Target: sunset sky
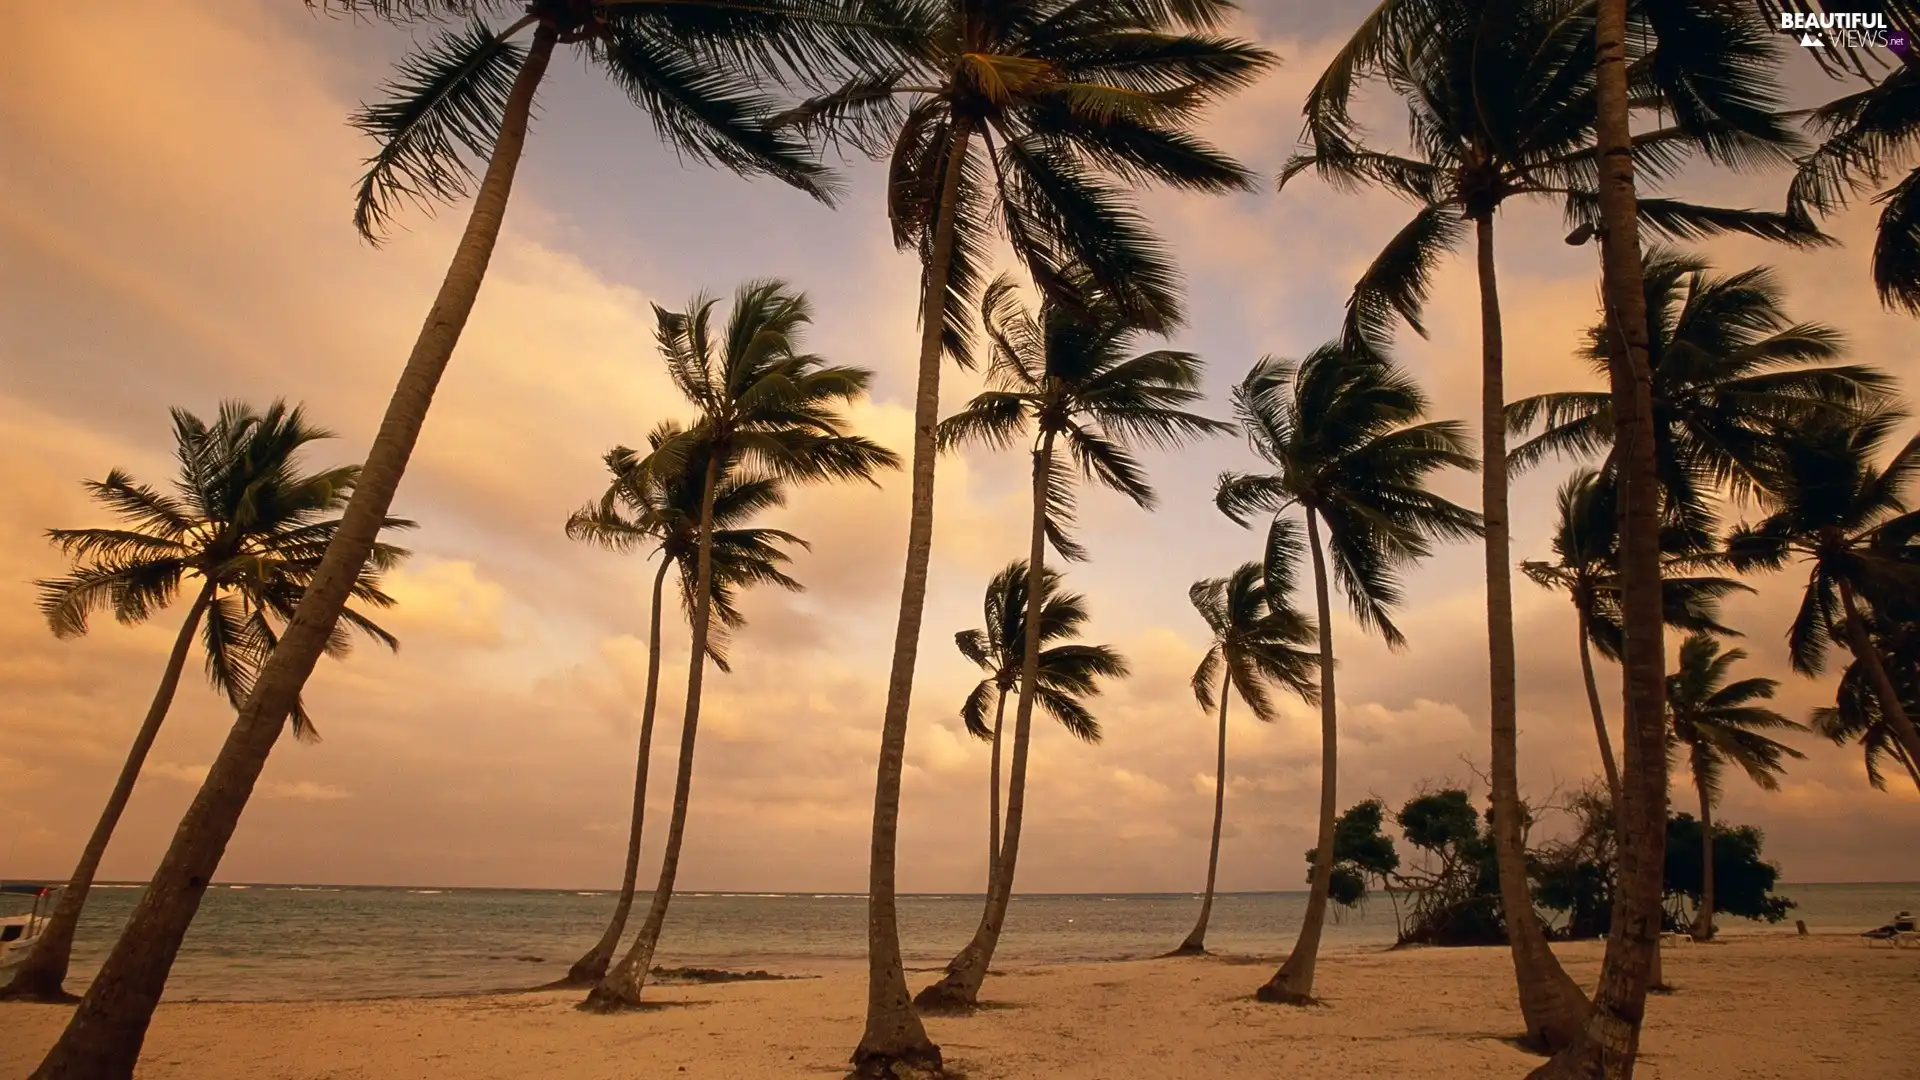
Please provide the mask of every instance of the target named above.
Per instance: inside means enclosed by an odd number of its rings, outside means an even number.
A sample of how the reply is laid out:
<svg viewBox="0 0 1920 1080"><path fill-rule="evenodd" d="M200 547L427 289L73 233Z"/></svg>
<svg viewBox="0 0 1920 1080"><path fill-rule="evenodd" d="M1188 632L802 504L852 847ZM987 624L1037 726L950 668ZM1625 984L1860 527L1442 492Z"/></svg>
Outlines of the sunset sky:
<svg viewBox="0 0 1920 1080"><path fill-rule="evenodd" d="M236 881L606 887L619 873L645 664L647 563L569 543L560 524L604 486L600 453L688 410L668 386L652 345L650 308L761 276L786 277L816 301L815 350L878 373L857 429L907 451L917 267L889 242L877 165L848 161L849 197L831 211L788 189L679 163L624 98L569 59L548 80L497 256L394 508L419 522L387 622L404 647L320 664L307 698L325 740L278 747L220 871ZM350 227L351 190L370 145L344 122L409 42L409 31L309 14L296 0L157 5L110 0L83 18L44 3L13 12L14 59L0 68L0 633L0 878L66 877L158 678L184 602L137 629L100 619L85 639L56 641L34 608L32 580L64 572L42 530L108 523L79 485L117 465L152 483L171 478L168 405L209 414L223 398L297 400L340 437L315 448L314 465L361 458L450 252L465 206L420 216L382 249L361 242ZM905 536L905 475L881 489L806 490L767 521L813 542L793 567L808 593L752 595L729 675L709 678L682 889L864 890L874 765ZM1215 730L1186 685L1205 641L1186 588L1258 555L1258 539L1211 508L1212 478L1255 461L1236 437L1148 458L1161 503L1150 515L1109 494L1083 500L1087 562L1067 572L1092 609L1091 638L1120 648L1136 673L1094 704L1107 742L1090 748L1037 721L1020 888L1035 891L1198 890L1204 877ZM1311 178L1226 199L1149 194L1145 203L1187 272L1191 322L1173 341L1208 361L1208 412L1225 416L1225 390L1262 354L1299 356L1334 333L1350 282L1409 213L1390 196L1341 194ZM956 717L975 674L952 646L952 632L977 625L984 582L1026 546L1024 457L976 450L941 462L934 563L903 790L901 888L978 891L984 881L987 754ZM1416 571L1402 621L1412 647L1396 655L1339 616L1342 807L1376 794L1395 806L1424 785L1472 781L1488 760L1480 551L1460 544ZM1914 880L1920 797L1899 776L1887 794L1868 789L1859 753L1807 737L1778 794L1730 778L1721 818L1761 826L1789 881ZM1318 786L1318 717L1291 701L1277 724L1232 720L1222 889L1302 889ZM1557 207L1512 205L1498 221L1511 396L1593 385L1573 352L1597 308L1594 249L1567 247ZM1598 773L1568 603L1516 578L1524 785L1542 801ZM1795 316L1841 327L1856 359L1888 367L1918 390L1911 319L1879 310L1866 275L1871 206L1832 221L1847 247L1801 254L1736 240L1706 248L1721 270L1778 266ZM1237 28L1281 54L1282 69L1211 115L1208 136L1270 178L1293 147L1303 93L1363 4L1253 4ZM101 873L143 880L156 862L232 716L199 675L198 654ZM1407 334L1399 357L1430 391L1439 418L1477 414L1477 335L1471 265L1456 259L1440 276L1426 342ZM1831 689L1788 672L1783 641L1800 573L1763 579L1725 610L1753 657L1745 670L1781 679L1780 708L1801 720ZM664 826L685 670L685 629L669 621L651 822ZM1515 485L1515 558L1546 558L1552 492L1575 465L1555 461ZM1746 206L1778 206L1785 177L1711 174L1670 184L1672 192ZM1788 54L1795 91L1808 101L1836 89ZM946 412L979 388L977 375L946 379ZM1617 668L1602 666L1610 717L1618 730ZM1441 481L1463 503L1477 502L1476 478Z"/></svg>

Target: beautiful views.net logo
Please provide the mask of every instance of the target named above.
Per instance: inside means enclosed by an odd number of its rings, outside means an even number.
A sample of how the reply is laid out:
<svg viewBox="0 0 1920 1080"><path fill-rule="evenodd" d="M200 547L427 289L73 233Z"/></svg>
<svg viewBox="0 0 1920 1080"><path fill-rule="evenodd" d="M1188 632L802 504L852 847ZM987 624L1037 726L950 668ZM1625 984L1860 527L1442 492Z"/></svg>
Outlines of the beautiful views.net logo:
<svg viewBox="0 0 1920 1080"><path fill-rule="evenodd" d="M1904 57L1911 45L1910 37L1906 31L1892 29L1884 12L1842 12L1786 11L1779 14L1779 30L1798 36L1801 47L1843 49L1886 48Z"/></svg>

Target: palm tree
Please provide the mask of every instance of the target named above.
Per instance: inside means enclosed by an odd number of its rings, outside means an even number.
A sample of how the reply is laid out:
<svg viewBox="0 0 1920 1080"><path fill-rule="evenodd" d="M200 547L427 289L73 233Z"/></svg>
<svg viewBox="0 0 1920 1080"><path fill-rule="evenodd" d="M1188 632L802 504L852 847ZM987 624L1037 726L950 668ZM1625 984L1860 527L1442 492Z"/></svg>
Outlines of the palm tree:
<svg viewBox="0 0 1920 1080"><path fill-rule="evenodd" d="M1252 175L1193 134L1203 106L1248 84L1275 61L1266 50L1210 32L1234 10L1228 0L1094 4L1068 0L874 0L907 59L891 71L867 74L788 113L791 123L827 129L868 153L889 157L889 216L896 245L919 255L922 272L908 542L877 767L869 892L869 987L866 1026L853 1058L862 1075L882 1076L896 1064L938 1069L940 1056L910 1004L900 950L895 895L898 808L907 724L931 555L941 356L967 361L971 303L993 243L994 222L1045 294L1062 299L1069 266L1078 265L1138 326L1164 330L1180 319L1175 269L1122 186L1150 180L1199 191L1247 190Z"/></svg>
<svg viewBox="0 0 1920 1080"><path fill-rule="evenodd" d="M35 946L0 993L0 997L51 1001L74 1000L63 991L75 930L99 865L172 702L196 635L201 637L209 682L238 707L265 661L314 574L359 472L351 465L306 474L299 460L307 445L333 436L308 422L303 410L276 402L262 412L228 401L211 424L178 407L171 412L178 471L171 494L140 483L119 469L85 485L93 498L125 523L121 528L50 529L48 538L76 563L69 576L38 582L41 609L57 638L87 634L90 614L109 609L122 624L141 624L170 604L191 581L194 595L124 765L62 895ZM381 609L394 603L379 587L379 574L397 564L407 552L381 542L353 585L352 596L362 604ZM398 641L364 614L350 606L327 644L329 655L345 656L354 629L392 649ZM296 736L318 738L307 711L296 701L293 718ZM385 528L408 528L412 523L388 518Z"/></svg>
<svg viewBox="0 0 1920 1080"><path fill-rule="evenodd" d="M1622 796L1621 781L1594 672L1592 654L1596 649L1605 659L1619 663L1624 642L1620 602L1617 486L1590 469L1576 473L1558 492L1555 530L1551 543L1557 561L1523 561L1521 571L1538 586L1567 594L1575 609L1581 668L1612 807L1619 807ZM1664 530L1662 590L1666 625L1679 629L1732 637L1740 634L1718 622L1718 600L1732 592L1753 590L1733 578L1688 573L1705 553L1697 551L1692 533L1678 528Z"/></svg>
<svg viewBox="0 0 1920 1080"><path fill-rule="evenodd" d="M1843 644L1863 670L1881 715L1910 761L1920 761L1920 737L1893 679L1893 667L1871 634L1879 610L1909 603L1920 589L1920 512L1906 502L1906 487L1920 471L1920 435L1898 448L1883 467L1878 463L1907 413L1888 405L1849 419L1805 429L1786 448L1772 483L1773 512L1756 524L1741 524L1727 538L1729 562L1738 571L1782 568L1791 561L1808 564L1809 575L1803 601L1787 634L1792 667L1810 677L1823 671L1829 646Z"/></svg>
<svg viewBox="0 0 1920 1080"><path fill-rule="evenodd" d="M825 200L831 192L826 175L800 139L766 126L772 103L758 88L790 68L807 74L835 67L855 46L833 0L529 0L504 28L485 17L509 5L480 0L308 0L311 6L391 20L436 19L457 23L400 63L381 101L358 110L352 122L378 142L355 200L355 227L376 239L405 206L475 198L465 229L392 396L340 527L280 647L266 665L128 926L62 1036L34 1075L45 1079L128 1075L175 956L258 777L374 546L439 383L475 302L502 224L537 93L557 47L568 44L648 114L661 138L683 156L745 174L769 174ZM474 165L487 162L476 185Z"/></svg>
<svg viewBox="0 0 1920 1080"><path fill-rule="evenodd" d="M1235 413L1254 450L1275 469L1267 474L1223 474L1215 500L1223 513L1244 526L1255 513L1271 516L1266 549L1270 595L1297 560L1302 546L1294 509L1305 519L1305 546L1312 559L1319 638L1319 700L1322 717L1322 767L1319 829L1308 906L1297 942L1283 965L1259 992L1261 1000L1298 1004L1311 1001L1317 955L1331 887L1337 807L1337 714L1327 552L1356 619L1397 648L1406 641L1389 614L1402 598L1400 572L1430 554L1433 539L1465 539L1480 534L1479 516L1425 490L1429 475L1448 468L1473 469L1475 462L1462 425L1452 421L1421 422L1427 402L1414 381L1374 353L1356 354L1335 343L1319 347L1302 362L1263 358L1235 390Z"/></svg>
<svg viewBox="0 0 1920 1080"><path fill-rule="evenodd" d="M685 474L657 478L649 473L641 456L628 447L614 447L604 458L612 479L602 499L573 513L565 524L568 537L623 553L642 550L661 556L651 589L648 666L641 721L631 822L622 886L613 916L599 941L570 968L563 985L592 986L605 976L630 914L637 878L661 656L661 624L665 580L670 569L678 569L681 606L690 618L695 608L699 543L698 528L705 460L691 460ZM780 568L790 560L781 545L807 546L805 540L780 530L745 525L756 513L781 505L783 498L778 482L766 477L742 477L729 473L719 476L714 505L713 569L710 600L723 628L738 628L745 620L731 596L735 586L766 582L796 591L802 587ZM682 426L666 421L648 435L654 450L684 434ZM723 672L728 668L719 634L711 631L707 655Z"/></svg>
<svg viewBox="0 0 1920 1080"><path fill-rule="evenodd" d="M1890 760L1904 769L1920 790L1920 762L1908 756L1880 709L1865 665L1855 660L1848 665L1837 684L1835 705L1814 709L1810 724L1811 730L1837 744L1859 743L1863 751L1865 770L1871 787L1886 790L1883 762ZM1875 648L1887 658L1891 676L1910 718L1920 706L1920 622L1890 618L1878 611L1870 636Z"/></svg>
<svg viewBox="0 0 1920 1080"><path fill-rule="evenodd" d="M1828 364L1844 353L1843 335L1826 324L1792 322L1785 310L1781 287L1770 269L1760 267L1725 276L1712 274L1705 259L1655 246L1645 254L1643 269L1652 369L1652 396L1656 461L1670 516L1705 538L1718 529L1713 497L1723 489L1742 501L1762 493L1768 461L1799 427L1874 404L1895 390L1892 378L1870 366ZM1515 470L1527 468L1552 453L1576 458L1607 457L1602 473L1612 475L1613 426L1611 397L1605 392L1560 392L1520 399L1507 407L1510 432L1542 431L1513 450L1509 460ZM1617 350L1617 337L1603 325L1592 329L1581 355L1597 373L1606 373Z"/></svg>
<svg viewBox="0 0 1920 1080"><path fill-rule="evenodd" d="M1379 184L1412 200L1420 209L1367 269L1349 301L1343 340L1351 350L1382 349L1394 322L1403 319L1417 331L1435 266L1474 229L1482 334L1482 483L1490 656L1491 782L1502 903L1528 1036L1555 1048L1572 1040L1586 1009L1584 997L1552 956L1533 911L1525 873L1517 773L1517 712L1508 528L1502 332L1494 258L1494 215L1510 197L1558 199L1571 219L1594 229L1611 194L1595 187L1605 163L1595 144L1597 77L1596 23L1588 0L1387 0L1373 11L1317 82L1306 103L1308 151L1287 163L1281 184L1311 168L1339 185ZM1771 164L1786 160L1794 138L1774 108L1780 96L1772 81L1774 35L1756 19L1659 0L1635 4L1638 33L1624 43L1635 66L1635 107L1676 121L1634 137L1627 152L1655 176L1671 175L1696 150L1731 166ZM1672 236L1695 237L1731 230L1801 244L1824 239L1802 221L1779 214L1707 207L1671 199L1644 199L1636 219ZM1365 147L1349 106L1359 83L1378 76L1408 101L1415 157ZM1658 43L1670 35L1687 43L1662 55Z"/></svg>
<svg viewBox="0 0 1920 1080"><path fill-rule="evenodd" d="M1003 718L1008 695L1018 688L1025 638L1028 578L1026 562L1017 560L995 575L987 587L983 602L984 627L957 632L955 644L963 656L987 673L962 704L961 717L969 735L991 743L990 772L989 890L998 868L1000 845L1000 785ZM1099 694L1098 677L1123 678L1129 673L1125 660L1109 646L1065 643L1046 647L1048 642L1070 642L1079 636L1088 617L1083 595L1061 592L1059 572L1047 569L1042 574L1037 700L1071 735L1091 745L1101 742L1102 728L1079 699Z"/></svg>
<svg viewBox="0 0 1920 1080"><path fill-rule="evenodd" d="M696 464L702 474L688 684L673 805L659 879L639 935L623 959L595 986L581 1008L602 1012L637 1006L671 900L687 818L706 657L712 638L715 587L716 508L722 477L733 471L786 483L862 480L873 482L876 471L898 466L896 455L865 438L847 434L839 407L863 396L872 374L864 369L831 365L799 348L812 315L806 298L777 279L746 282L736 291L726 325L717 336L711 321L717 298L697 296L685 313L656 308L657 340L674 384L700 412L698 423L661 442L636 469L663 479L684 477Z"/></svg>
<svg viewBox="0 0 1920 1080"><path fill-rule="evenodd" d="M1128 356L1140 334L1111 297L1094 291L1092 282L1069 270L1083 291L1070 301L1047 299L1037 318L1022 306L1011 278L1002 274L983 293L981 317L990 346L989 389L940 425L938 436L943 449L975 442L1005 448L1032 437L1032 498L1028 564L1044 574L1047 542L1066 559L1083 558L1084 552L1068 533L1074 510L1074 474L1123 494L1141 507L1151 507L1155 497L1130 443L1169 449L1228 427L1183 409L1198 399L1202 362L1191 354L1163 349ZM1038 688L1042 592L1028 592L1005 821L996 874L976 934L950 963L945 977L913 1000L920 1009L972 1007L989 968L1010 902L1020 842L1032 711Z"/></svg>
<svg viewBox="0 0 1920 1080"><path fill-rule="evenodd" d="M1218 728L1214 812L1205 892L1198 920L1175 954L1204 954L1218 866L1226 784L1226 736L1229 699L1236 689L1257 718L1271 723L1278 715L1271 690L1284 687L1310 704L1318 700L1320 692L1311 675L1315 657L1306 647L1314 641L1314 622L1291 605L1295 561L1266 566L1250 560L1228 577L1200 580L1191 586L1188 598L1208 627L1212 638L1190 683L1203 713L1215 710L1215 681L1218 677Z"/></svg>
<svg viewBox="0 0 1920 1080"><path fill-rule="evenodd" d="M1712 805L1722 791L1721 777L1727 765L1738 765L1761 789L1777 790L1784 758L1803 759L1805 755L1763 733L1773 731L1806 731L1804 727L1757 703L1772 699L1778 681L1756 677L1727 682L1731 668L1748 657L1743 649L1722 650L1714 636L1697 632L1682 642L1676 671L1668 677L1667 698L1673 742L1686 749L1699 803L1703 856L1703 890L1692 930L1693 939L1706 942L1713 936L1714 886Z"/></svg>

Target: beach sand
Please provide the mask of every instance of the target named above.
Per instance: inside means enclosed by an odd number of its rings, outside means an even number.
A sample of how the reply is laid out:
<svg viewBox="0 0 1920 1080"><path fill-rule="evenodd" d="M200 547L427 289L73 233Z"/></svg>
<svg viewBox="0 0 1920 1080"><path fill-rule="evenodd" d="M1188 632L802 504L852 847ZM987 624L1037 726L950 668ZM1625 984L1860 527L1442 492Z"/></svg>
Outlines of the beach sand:
<svg viewBox="0 0 1920 1080"><path fill-rule="evenodd" d="M1270 960L1206 958L1010 967L986 984L988 1007L971 1016L929 1021L953 1071L972 1080L1267 1077L1346 1078L1520 1078L1537 1059L1509 1044L1518 1021L1507 954L1502 948L1328 953L1318 966L1322 1007L1294 1008L1256 1004L1249 994L1270 972ZM846 966L803 980L648 988L655 1008L609 1018L575 1012L578 994L543 992L450 998L307 1003L163 1004L153 1022L138 1075L143 1080L330 1080L443 1077L495 1080L685 1077L689 1080L839 1076L861 1028L865 983L861 968ZM1914 1077L1920 1055L1920 950L1869 949L1853 937L1763 933L1665 950L1665 973L1679 992L1652 998L1639 1075L1650 1080L1839 1077L1857 1080ZM24 1076L58 1032L65 1008L0 1004L0 1077ZM1558 947L1575 978L1590 986L1602 955L1598 942ZM932 973L909 973L914 987L932 980Z"/></svg>

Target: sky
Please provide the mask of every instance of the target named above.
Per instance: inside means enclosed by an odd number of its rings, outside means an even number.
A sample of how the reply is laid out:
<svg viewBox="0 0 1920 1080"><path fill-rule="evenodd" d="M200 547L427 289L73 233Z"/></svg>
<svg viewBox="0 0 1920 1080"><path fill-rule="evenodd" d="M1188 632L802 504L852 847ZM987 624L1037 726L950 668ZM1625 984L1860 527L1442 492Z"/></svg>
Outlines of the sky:
<svg viewBox="0 0 1920 1080"><path fill-rule="evenodd" d="M307 692L323 741L278 746L219 872L223 880L583 888L616 884L623 855L646 656L647 562L568 542L560 525L604 487L601 453L689 410L668 385L651 340L651 306L778 275L814 299L813 350L876 372L872 397L851 411L859 432L908 450L917 266L889 241L878 165L854 159L837 211L768 181L752 182L678 161L625 99L571 59L549 77L492 268L393 508L418 522L384 622L404 644L320 663ZM338 436L312 450L314 466L359 460L449 257L465 207L407 216L405 230L377 249L351 230L351 191L370 145L344 122L417 32L313 15L291 0L170 6L107 0L108 11L77 21L44 4L14 13L12 60L0 74L0 485L0 878L66 877L158 680L184 602L133 628L100 618L85 638L56 641L35 609L33 581L66 570L43 530L110 523L79 485L117 466L155 484L170 478L169 405L209 415L223 399L297 401ZM766 521L812 542L791 568L807 593L750 595L731 674L708 679L680 887L709 890L863 891L881 710L904 551L907 481L897 473L878 486L803 490ZM1213 478L1256 460L1232 437L1146 458L1160 499L1152 513L1100 492L1082 500L1087 562L1066 570L1092 611L1088 637L1123 651L1134 671L1093 704L1107 738L1090 747L1037 720L1019 888L1032 891L1192 891L1204 878L1215 729L1187 687L1206 640L1187 587L1257 556L1260 540L1211 508ZM1171 341L1208 362L1206 411L1224 417L1226 390L1262 355L1299 356L1334 334L1349 283L1409 212L1389 196L1339 193L1311 178L1226 198L1149 193L1142 201L1187 274L1190 321ZM941 460L933 565L902 794L900 888L977 891L985 879L987 749L964 734L957 711L977 675L950 642L978 619L986 579L1026 548L1023 455L978 449ZM1483 576L1478 548L1454 544L1410 574L1398 654L1338 615L1341 805L1479 781L1488 757ZM1796 736L1806 754L1772 794L1732 778L1718 818L1760 826L1789 881L1920 880L1914 790L1870 791L1857 750ZM1317 712L1288 700L1273 724L1230 713L1223 890L1301 889L1320 780ZM1593 249L1565 247L1557 208L1510 205L1497 222L1510 396L1595 385L1574 351L1598 308ZM1522 779L1528 798L1550 805L1599 773L1569 604L1516 576ZM1879 310L1866 275L1873 211L1864 205L1830 222L1845 247L1802 254L1734 240L1704 248L1721 270L1776 266L1795 316L1841 327L1855 359L1885 366L1916 388L1911 319ZM1279 70L1208 116L1206 135L1269 178L1294 148L1303 94L1362 5L1251 5L1235 28L1280 54ZM103 866L106 879L145 879L232 722L196 657ZM1406 334L1399 355L1445 419L1477 416L1477 321L1471 265L1455 259L1439 275L1426 341ZM1779 573L1725 607L1751 656L1743 671L1781 679L1778 708L1801 719L1832 687L1788 672L1783 637L1801 574ZM643 879L657 866L685 680L686 628L669 619ZM1553 461L1513 486L1514 558L1546 558L1554 489L1576 466ZM1672 192L1744 206L1778 206L1785 178L1701 173L1670 183ZM1834 91L1800 56L1783 59L1803 99ZM949 371L943 413L979 389L979 376ZM1437 485L1474 506L1478 479L1461 473ZM1599 671L1618 740L1617 667ZM1398 135L1386 102L1362 112Z"/></svg>

